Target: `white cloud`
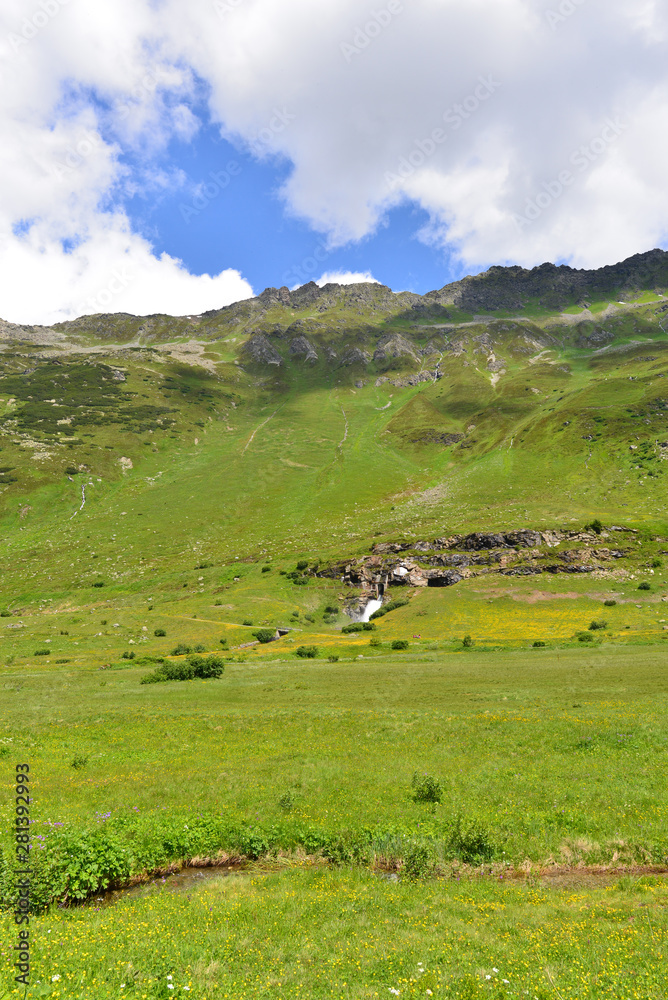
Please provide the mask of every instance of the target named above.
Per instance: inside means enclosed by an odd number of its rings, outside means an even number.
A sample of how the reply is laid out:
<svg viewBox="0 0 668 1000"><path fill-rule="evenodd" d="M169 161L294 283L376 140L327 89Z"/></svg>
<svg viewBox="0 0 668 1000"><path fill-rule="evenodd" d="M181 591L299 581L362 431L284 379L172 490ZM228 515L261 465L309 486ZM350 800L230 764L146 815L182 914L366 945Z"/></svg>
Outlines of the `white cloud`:
<svg viewBox="0 0 668 1000"><path fill-rule="evenodd" d="M531 265L550 258L594 267L667 242L668 236L668 80L665 55L668 9L656 0L383 0L366 8L354 0L164 0L97 0L94 6L56 0L28 6L21 0L3 0L0 16L0 255L3 263L0 316L19 321L64 317L105 288L115 268L130 265L137 277L116 295L110 307L135 311L200 311L251 291L233 269L214 277L191 275L173 258L156 256L144 238L133 232L121 207L124 196L137 190L158 196L185 183L180 173L152 165L171 140L191 141L202 125L198 102L204 94L221 131L260 157L285 157L293 166L282 192L288 212L308 221L330 249L374 232L390 208L408 199L429 213L421 238L473 268L509 261ZM618 134L599 149L606 119L624 123ZM582 170L572 160L580 146L595 152ZM573 176L559 195L546 199L567 169Z"/></svg>
<svg viewBox="0 0 668 1000"><path fill-rule="evenodd" d="M329 283L333 283L343 285L347 285L359 283L379 283L370 272L333 271L324 273L315 283L321 287Z"/></svg>

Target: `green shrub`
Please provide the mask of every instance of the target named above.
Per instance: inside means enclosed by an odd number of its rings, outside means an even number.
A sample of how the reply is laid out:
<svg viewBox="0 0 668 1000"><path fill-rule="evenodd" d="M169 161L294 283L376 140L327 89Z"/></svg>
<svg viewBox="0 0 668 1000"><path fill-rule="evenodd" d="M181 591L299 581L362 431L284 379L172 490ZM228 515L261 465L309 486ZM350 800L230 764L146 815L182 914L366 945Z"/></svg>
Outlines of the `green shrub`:
<svg viewBox="0 0 668 1000"><path fill-rule="evenodd" d="M275 636L275 631L271 629L259 629L253 633L254 637L262 644L266 644L274 640Z"/></svg>
<svg viewBox="0 0 668 1000"><path fill-rule="evenodd" d="M121 654L121 658L124 659L129 660L134 659L136 655L134 651L126 651Z"/></svg>
<svg viewBox="0 0 668 1000"><path fill-rule="evenodd" d="M605 607L613 607L617 605L617 601L613 599L608 599L603 602Z"/></svg>
<svg viewBox="0 0 668 1000"><path fill-rule="evenodd" d="M193 648L193 652L198 653L204 652L206 650L206 646L201 643L197 643Z"/></svg>
<svg viewBox="0 0 668 1000"><path fill-rule="evenodd" d="M243 620L242 625L245 626L252 626L253 624L252 620L247 618Z"/></svg>
<svg viewBox="0 0 668 1000"><path fill-rule="evenodd" d="M425 844L413 843L406 848L403 855L403 861L401 869L402 876L410 881L416 881L428 878L432 874L435 867L435 863L432 852Z"/></svg>
<svg viewBox="0 0 668 1000"><path fill-rule="evenodd" d="M164 663L153 672L141 678L141 684L159 683L170 681L185 681L197 678L206 679L221 677L224 671L224 663L221 658L212 654L205 658L197 655L190 655L187 660L176 663Z"/></svg>
<svg viewBox="0 0 668 1000"><path fill-rule="evenodd" d="M463 637L462 644L464 648L470 648L474 646L474 641L471 636L467 634Z"/></svg>
<svg viewBox="0 0 668 1000"><path fill-rule="evenodd" d="M413 791L412 797L414 802L424 802L437 803L442 801L442 789L439 781L431 775L415 772L411 783Z"/></svg>
<svg viewBox="0 0 668 1000"><path fill-rule="evenodd" d="M336 605L328 604L324 609L324 614L333 615L338 615L339 611L339 607Z"/></svg>
<svg viewBox="0 0 668 1000"><path fill-rule="evenodd" d="M337 655L332 655L328 656L328 661L332 663L335 663L339 661L339 656Z"/></svg>
<svg viewBox="0 0 668 1000"><path fill-rule="evenodd" d="M263 573L267 573L271 571L272 567L269 565L265 565L264 567L263 565L261 572Z"/></svg>
<svg viewBox="0 0 668 1000"><path fill-rule="evenodd" d="M81 755L75 755L72 761L70 766L74 769L81 769L88 764L88 757Z"/></svg>
<svg viewBox="0 0 668 1000"><path fill-rule="evenodd" d="M308 614L306 615L305 616L305 620L311 623L315 623L315 617L309 614Z"/></svg>
<svg viewBox="0 0 668 1000"><path fill-rule="evenodd" d="M43 649L35 651L34 655L37 656L41 656L48 655L52 654L50 649Z"/></svg>
<svg viewBox="0 0 668 1000"><path fill-rule="evenodd" d="M304 577L299 577L295 579L293 579L293 584L301 586L302 585L307 585L309 581L307 577L303 576Z"/></svg>
<svg viewBox="0 0 668 1000"><path fill-rule="evenodd" d="M406 650L410 647L408 641L404 640L394 640L391 644L391 648L394 650L401 651Z"/></svg>
<svg viewBox="0 0 668 1000"><path fill-rule="evenodd" d="M298 647L295 652L298 657L307 658L317 658L318 654L318 649L315 645L311 645L307 646L303 645Z"/></svg>
<svg viewBox="0 0 668 1000"><path fill-rule="evenodd" d="M97 581L91 585L95 588L100 588L105 586L103 585L105 585L103 581Z"/></svg>
<svg viewBox="0 0 668 1000"><path fill-rule="evenodd" d="M288 791L281 796L278 801L278 805L281 810L285 812L291 812L294 806L294 797L292 792Z"/></svg>
<svg viewBox="0 0 668 1000"><path fill-rule="evenodd" d="M382 645L382 641L377 637L373 637L370 641L369 645L374 648L381 647Z"/></svg>
<svg viewBox="0 0 668 1000"><path fill-rule="evenodd" d="M654 558L651 564L653 569L654 568L658 568L662 567L662 560L658 558Z"/></svg>
<svg viewBox="0 0 668 1000"><path fill-rule="evenodd" d="M166 632L163 628L159 628L154 630L154 636L159 637L164 637L166 636Z"/></svg>
<svg viewBox="0 0 668 1000"><path fill-rule="evenodd" d="M546 647L547 643L544 641L536 641L532 644L534 648L542 648Z"/></svg>
<svg viewBox="0 0 668 1000"><path fill-rule="evenodd" d="M407 598L397 598L384 605L370 616L370 620L372 621L385 615L401 607L408 605L409 601Z"/></svg>
<svg viewBox="0 0 668 1000"><path fill-rule="evenodd" d="M603 525L599 518L593 520L590 524L585 525L585 530L592 530L595 534L600 535L603 529Z"/></svg>
<svg viewBox="0 0 668 1000"><path fill-rule="evenodd" d="M228 639L226 638L222 638L219 640L221 645L225 647L228 646Z"/></svg>
<svg viewBox="0 0 668 1000"><path fill-rule="evenodd" d="M171 655L175 656L186 655L191 652L191 647L183 643L179 643L172 651Z"/></svg>
<svg viewBox="0 0 668 1000"><path fill-rule="evenodd" d="M297 563L296 567L298 571L303 571L307 569L308 567L308 561L306 560L301 560Z"/></svg>
<svg viewBox="0 0 668 1000"><path fill-rule="evenodd" d="M594 637L591 632L587 631L588 632L582 632L576 633L576 637L579 642L585 643L589 643L594 642Z"/></svg>
<svg viewBox="0 0 668 1000"><path fill-rule="evenodd" d="M374 631L378 628L373 622L356 622L342 628L342 633L346 634Z"/></svg>
<svg viewBox="0 0 668 1000"><path fill-rule="evenodd" d="M589 627L588 627L590 631L594 631L603 630L607 628L607 622L602 620L595 620L590 623Z"/></svg>
<svg viewBox="0 0 668 1000"><path fill-rule="evenodd" d="M638 589L638 590L643 591L649 591L651 590L651 586L649 582L645 581L639 584Z"/></svg>
<svg viewBox="0 0 668 1000"><path fill-rule="evenodd" d="M13 616L11 612L7 610L4 610L0 612L0 617L4 617L4 618Z"/></svg>
<svg viewBox="0 0 668 1000"><path fill-rule="evenodd" d="M458 817L454 824L453 829L448 840L448 848L451 853L465 863L478 863L491 860L496 852L496 848L490 837L488 831L477 823L470 824L466 829L462 828L462 819Z"/></svg>

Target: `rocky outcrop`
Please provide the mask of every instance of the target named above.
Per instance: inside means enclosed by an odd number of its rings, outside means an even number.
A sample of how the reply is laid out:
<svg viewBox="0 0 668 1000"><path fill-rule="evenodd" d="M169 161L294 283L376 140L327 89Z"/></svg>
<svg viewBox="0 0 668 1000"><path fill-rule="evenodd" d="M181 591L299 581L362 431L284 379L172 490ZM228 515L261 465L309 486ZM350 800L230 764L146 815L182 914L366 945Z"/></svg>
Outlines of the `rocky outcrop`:
<svg viewBox="0 0 668 1000"><path fill-rule="evenodd" d="M341 360L341 365L345 366L362 365L366 366L371 360L371 356L366 352L356 347L348 350L343 356Z"/></svg>
<svg viewBox="0 0 668 1000"><path fill-rule="evenodd" d="M376 362L383 362L389 359L396 359L405 356L407 356L417 363L419 359L414 345L399 334L390 334L382 338L377 347L372 358Z"/></svg>
<svg viewBox="0 0 668 1000"><path fill-rule="evenodd" d="M276 351L264 334L254 334L246 343L243 348L243 353L249 357L254 363L281 366L283 362L280 354Z"/></svg>
<svg viewBox="0 0 668 1000"><path fill-rule="evenodd" d="M291 354L295 356L303 356L306 361L314 362L318 360L318 355L316 349L304 335L295 337L290 343L289 348Z"/></svg>

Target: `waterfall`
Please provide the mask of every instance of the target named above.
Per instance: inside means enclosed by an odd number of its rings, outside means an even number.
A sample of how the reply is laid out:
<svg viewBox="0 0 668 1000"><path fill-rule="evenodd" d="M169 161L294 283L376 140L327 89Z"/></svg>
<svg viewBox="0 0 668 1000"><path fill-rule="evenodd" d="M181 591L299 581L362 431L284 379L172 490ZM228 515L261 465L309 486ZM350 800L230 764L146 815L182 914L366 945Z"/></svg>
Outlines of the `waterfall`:
<svg viewBox="0 0 668 1000"><path fill-rule="evenodd" d="M382 600L371 600L365 608L360 621L363 622L368 622L372 614L376 611L382 607Z"/></svg>

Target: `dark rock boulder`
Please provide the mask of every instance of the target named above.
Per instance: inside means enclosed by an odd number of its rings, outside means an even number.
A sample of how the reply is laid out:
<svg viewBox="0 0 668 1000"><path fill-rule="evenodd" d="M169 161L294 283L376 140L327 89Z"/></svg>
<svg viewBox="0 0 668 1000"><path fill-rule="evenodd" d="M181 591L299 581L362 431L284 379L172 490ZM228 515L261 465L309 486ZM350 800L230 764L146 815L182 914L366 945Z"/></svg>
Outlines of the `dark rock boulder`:
<svg viewBox="0 0 668 1000"><path fill-rule="evenodd" d="M261 334L254 334L246 343L243 348L243 353L247 355L256 363L280 366L283 362L280 355L271 344L265 335Z"/></svg>

